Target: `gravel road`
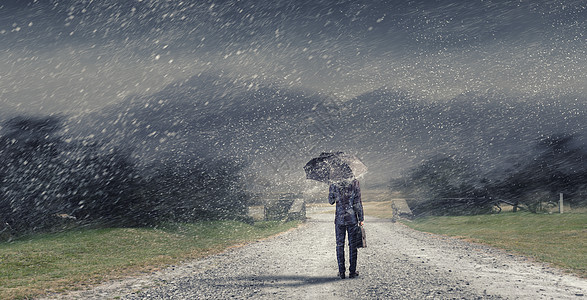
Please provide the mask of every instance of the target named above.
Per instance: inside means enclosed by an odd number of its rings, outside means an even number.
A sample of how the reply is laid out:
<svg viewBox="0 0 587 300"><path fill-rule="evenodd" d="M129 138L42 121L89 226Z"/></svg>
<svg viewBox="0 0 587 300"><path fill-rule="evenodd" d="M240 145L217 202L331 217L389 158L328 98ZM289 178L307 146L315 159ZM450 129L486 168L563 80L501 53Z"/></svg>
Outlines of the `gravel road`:
<svg viewBox="0 0 587 300"><path fill-rule="evenodd" d="M353 299L587 299L587 280L564 274L557 270L499 250L450 238L418 232L387 220L367 217L365 223L367 233L368 247L359 251L358 264L359 278L338 280L334 236L333 211L329 208L308 209L309 221L299 228L271 238L240 247L231 249L226 252L142 277L107 283L90 290L53 296L60 299L312 299L339 299L346 297Z"/></svg>

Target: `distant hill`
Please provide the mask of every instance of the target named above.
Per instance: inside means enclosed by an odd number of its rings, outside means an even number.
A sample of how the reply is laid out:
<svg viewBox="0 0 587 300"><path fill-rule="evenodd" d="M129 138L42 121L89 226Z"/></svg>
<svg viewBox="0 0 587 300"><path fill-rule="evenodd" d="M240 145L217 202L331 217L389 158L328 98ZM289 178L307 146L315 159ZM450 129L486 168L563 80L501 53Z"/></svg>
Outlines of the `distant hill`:
<svg viewBox="0 0 587 300"><path fill-rule="evenodd" d="M483 173L500 172L520 161L523 157L532 157L538 139L551 135L563 133L576 136L578 142L587 145L584 134L587 123L587 99L570 98L516 99L497 93L482 95L464 95L446 102L437 102L415 99L406 93L383 88L357 97L345 104L345 128L354 132L354 144L360 152L369 157L372 165L388 168L386 173L395 175L405 167L419 163L423 160L438 155L461 156L473 162Z"/></svg>
<svg viewBox="0 0 587 300"><path fill-rule="evenodd" d="M249 162L253 173L258 173L273 180L288 181L294 172L296 177L303 177L302 165L313 155L327 149L332 140L330 122L338 111L337 105L331 98L306 91L282 89L253 82L243 82L224 77L220 74L205 74L171 85L159 92L151 95L130 97L123 102L94 113L73 119L69 127L76 136L93 136L136 148L137 158L145 165L169 157L188 162L193 159L204 159L210 156L230 157Z"/></svg>
<svg viewBox="0 0 587 300"><path fill-rule="evenodd" d="M71 131L80 136L93 135L111 140L115 143L134 147L138 160L145 165L165 159L181 160L187 163L194 159L216 156L230 157L250 163L250 175L270 189L294 190L315 187L305 180L302 168L306 161L323 151L342 150L357 154L370 169L364 180L367 186L385 186L391 177L399 176L402 171L430 157L440 155L458 155L473 161L477 167L487 173L501 172L521 159L530 157L537 139L551 134L564 133L576 135L581 143L585 143L584 133L587 120L587 100L574 98L556 99L511 99L502 94L464 95L446 102L435 102L415 98L405 92L385 87L344 102L308 91L283 88L260 82L236 80L218 73L201 75L170 85L156 94L130 97L123 102L89 115L72 119Z"/></svg>

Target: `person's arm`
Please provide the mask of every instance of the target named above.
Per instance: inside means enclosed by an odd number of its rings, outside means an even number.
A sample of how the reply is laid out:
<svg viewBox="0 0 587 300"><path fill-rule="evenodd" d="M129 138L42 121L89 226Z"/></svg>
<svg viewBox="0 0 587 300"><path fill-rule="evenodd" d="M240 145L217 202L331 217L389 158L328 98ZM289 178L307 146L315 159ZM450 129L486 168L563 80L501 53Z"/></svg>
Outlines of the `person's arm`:
<svg viewBox="0 0 587 300"><path fill-rule="evenodd" d="M336 202L336 198L334 184L331 184L329 188L329 192L328 199L330 204L332 205Z"/></svg>
<svg viewBox="0 0 587 300"><path fill-rule="evenodd" d="M360 225L363 225L364 221L364 215L361 197L361 193L359 181L355 179L354 186L355 191L354 193L355 197L353 200L353 207L354 207L357 214L357 217Z"/></svg>

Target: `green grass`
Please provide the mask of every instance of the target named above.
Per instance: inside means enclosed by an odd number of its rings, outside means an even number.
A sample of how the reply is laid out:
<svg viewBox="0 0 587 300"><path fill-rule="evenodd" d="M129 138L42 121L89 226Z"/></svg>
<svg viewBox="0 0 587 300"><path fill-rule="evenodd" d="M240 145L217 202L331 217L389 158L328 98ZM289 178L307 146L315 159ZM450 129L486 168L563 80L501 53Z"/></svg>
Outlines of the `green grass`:
<svg viewBox="0 0 587 300"><path fill-rule="evenodd" d="M86 229L54 234L40 235L9 243L0 243L0 299L26 298L50 292L60 292L79 288L111 279L115 279L151 271L189 259L193 259L220 252L230 247L264 238L297 226L300 222L260 222L253 225L230 221L215 221L192 224L175 224L162 229L139 228Z"/></svg>
<svg viewBox="0 0 587 300"><path fill-rule="evenodd" d="M457 237L486 244L521 254L525 256L563 268L583 278L587 278L587 214L583 213L555 214L535 214L518 212L475 216L441 217L430 217L418 219L413 222L404 222L407 226L421 231Z"/></svg>

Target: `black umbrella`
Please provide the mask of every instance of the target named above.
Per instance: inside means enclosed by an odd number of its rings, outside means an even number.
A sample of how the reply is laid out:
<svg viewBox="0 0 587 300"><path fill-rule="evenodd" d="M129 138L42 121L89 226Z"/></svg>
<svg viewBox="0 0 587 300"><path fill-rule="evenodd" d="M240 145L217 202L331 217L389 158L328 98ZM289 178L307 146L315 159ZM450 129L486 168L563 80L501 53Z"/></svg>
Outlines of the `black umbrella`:
<svg viewBox="0 0 587 300"><path fill-rule="evenodd" d="M324 152L317 157L310 160L304 167L307 179L317 180L318 181L328 183L332 181L338 181L355 177L362 175L367 172L367 168L355 155L346 154L343 152L336 152L332 153Z"/></svg>

